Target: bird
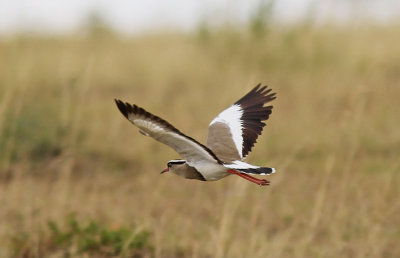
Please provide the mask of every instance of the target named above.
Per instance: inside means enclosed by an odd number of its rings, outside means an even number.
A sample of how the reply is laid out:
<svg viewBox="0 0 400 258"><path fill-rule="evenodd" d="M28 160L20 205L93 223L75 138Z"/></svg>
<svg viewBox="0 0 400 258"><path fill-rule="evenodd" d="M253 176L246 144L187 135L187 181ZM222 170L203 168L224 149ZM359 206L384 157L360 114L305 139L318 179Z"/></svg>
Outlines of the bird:
<svg viewBox="0 0 400 258"><path fill-rule="evenodd" d="M272 112L273 106L267 104L277 97L268 86L263 86L259 84L232 105L217 115L209 125L206 145L202 144L193 138L183 133L165 120L134 104L115 99L116 104L120 112L133 124L139 128L139 132L173 148L183 159L170 160L167 164L167 168L161 171L161 174L168 172L175 174L184 178L205 181L214 181L222 179L229 175L235 175L261 186L270 185L270 180L255 178L251 175L268 175L275 172L274 168L251 165L243 161L249 153L256 142L265 125L264 121L268 119Z"/></svg>

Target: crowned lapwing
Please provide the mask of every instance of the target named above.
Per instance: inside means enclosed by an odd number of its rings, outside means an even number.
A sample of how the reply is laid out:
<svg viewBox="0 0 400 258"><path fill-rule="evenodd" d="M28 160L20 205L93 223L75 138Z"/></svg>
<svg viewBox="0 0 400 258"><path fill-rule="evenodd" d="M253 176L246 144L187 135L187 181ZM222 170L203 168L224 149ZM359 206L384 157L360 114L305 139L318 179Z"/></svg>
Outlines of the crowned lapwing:
<svg viewBox="0 0 400 258"><path fill-rule="evenodd" d="M206 146L200 143L194 139L184 134L169 123L161 118L150 113L140 107L116 99L116 104L123 115L138 128L141 133L169 146L182 156L185 159L172 160L168 162L167 167L161 173L168 171L188 179L195 179L205 181L216 181L229 175L234 174L259 185L269 185L270 181L263 179L258 179L249 174L267 175L275 172L274 168L255 166L242 161L248 154L251 150L266 124L262 122L268 119L272 111L273 106L263 106L276 98L275 93L270 93L272 90L259 84L247 94L217 116L209 125L207 142Z"/></svg>

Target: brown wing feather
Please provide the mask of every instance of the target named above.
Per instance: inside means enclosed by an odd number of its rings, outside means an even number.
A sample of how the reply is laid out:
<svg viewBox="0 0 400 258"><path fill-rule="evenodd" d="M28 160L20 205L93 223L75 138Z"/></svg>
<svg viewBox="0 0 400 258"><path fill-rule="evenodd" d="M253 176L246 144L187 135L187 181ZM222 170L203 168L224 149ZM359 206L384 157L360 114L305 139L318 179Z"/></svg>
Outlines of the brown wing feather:
<svg viewBox="0 0 400 258"><path fill-rule="evenodd" d="M136 105L132 105L126 102L125 103L120 100L115 100L116 103L121 113L130 121L140 129L143 134L150 136L156 140L165 144L171 147L189 162L195 163L203 160L207 160L219 163L222 163L212 151L194 139L184 134L169 123L161 118L150 113Z"/></svg>
<svg viewBox="0 0 400 258"><path fill-rule="evenodd" d="M218 158L224 162L229 163L236 160L240 160L241 157L236 147L231 134L229 126L225 123L220 122L216 122L211 124L208 130L207 145L218 157Z"/></svg>

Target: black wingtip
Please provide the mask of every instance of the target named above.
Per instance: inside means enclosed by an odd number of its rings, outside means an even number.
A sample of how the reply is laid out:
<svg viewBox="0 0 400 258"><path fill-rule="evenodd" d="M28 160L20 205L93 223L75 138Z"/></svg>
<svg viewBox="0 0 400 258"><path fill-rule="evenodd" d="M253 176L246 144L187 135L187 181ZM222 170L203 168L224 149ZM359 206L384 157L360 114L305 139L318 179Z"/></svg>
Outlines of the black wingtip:
<svg viewBox="0 0 400 258"><path fill-rule="evenodd" d="M276 93L272 92L273 93L269 93L273 90L270 88L268 88L268 85L265 85L260 88L258 86L262 85L260 84L258 84L256 88L257 88L256 92L261 95L266 96L264 97L269 97L271 100L276 98Z"/></svg>
<svg viewBox="0 0 400 258"><path fill-rule="evenodd" d="M128 103L125 103L122 101L118 99L115 99L115 102L118 108L123 115L127 118L128 118L128 114L129 110L131 107L132 106Z"/></svg>
<svg viewBox="0 0 400 258"><path fill-rule="evenodd" d="M270 102L276 98L276 94L266 85L262 86L260 82L250 91L240 99L234 103L240 106L243 111L242 118L241 116L242 126L246 129L242 130L243 142L242 156L245 157L249 153L256 142L256 140L262 132L263 128L266 124L262 122L268 119L272 112L273 106L271 105L265 105Z"/></svg>
<svg viewBox="0 0 400 258"><path fill-rule="evenodd" d="M238 104L242 106L242 108L254 105L263 105L275 99L276 99L276 93L272 92L272 89L268 88L268 86L267 85L261 86L263 84L259 83L249 92L240 99L233 104Z"/></svg>

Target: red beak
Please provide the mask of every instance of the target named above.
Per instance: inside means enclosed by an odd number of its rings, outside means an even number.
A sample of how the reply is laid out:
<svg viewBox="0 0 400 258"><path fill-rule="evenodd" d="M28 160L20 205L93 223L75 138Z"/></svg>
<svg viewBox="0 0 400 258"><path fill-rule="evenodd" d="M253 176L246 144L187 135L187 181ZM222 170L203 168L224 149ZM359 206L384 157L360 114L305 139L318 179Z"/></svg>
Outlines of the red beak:
<svg viewBox="0 0 400 258"><path fill-rule="evenodd" d="M169 171L169 168L167 168L163 170L162 169L161 174L162 174Z"/></svg>

